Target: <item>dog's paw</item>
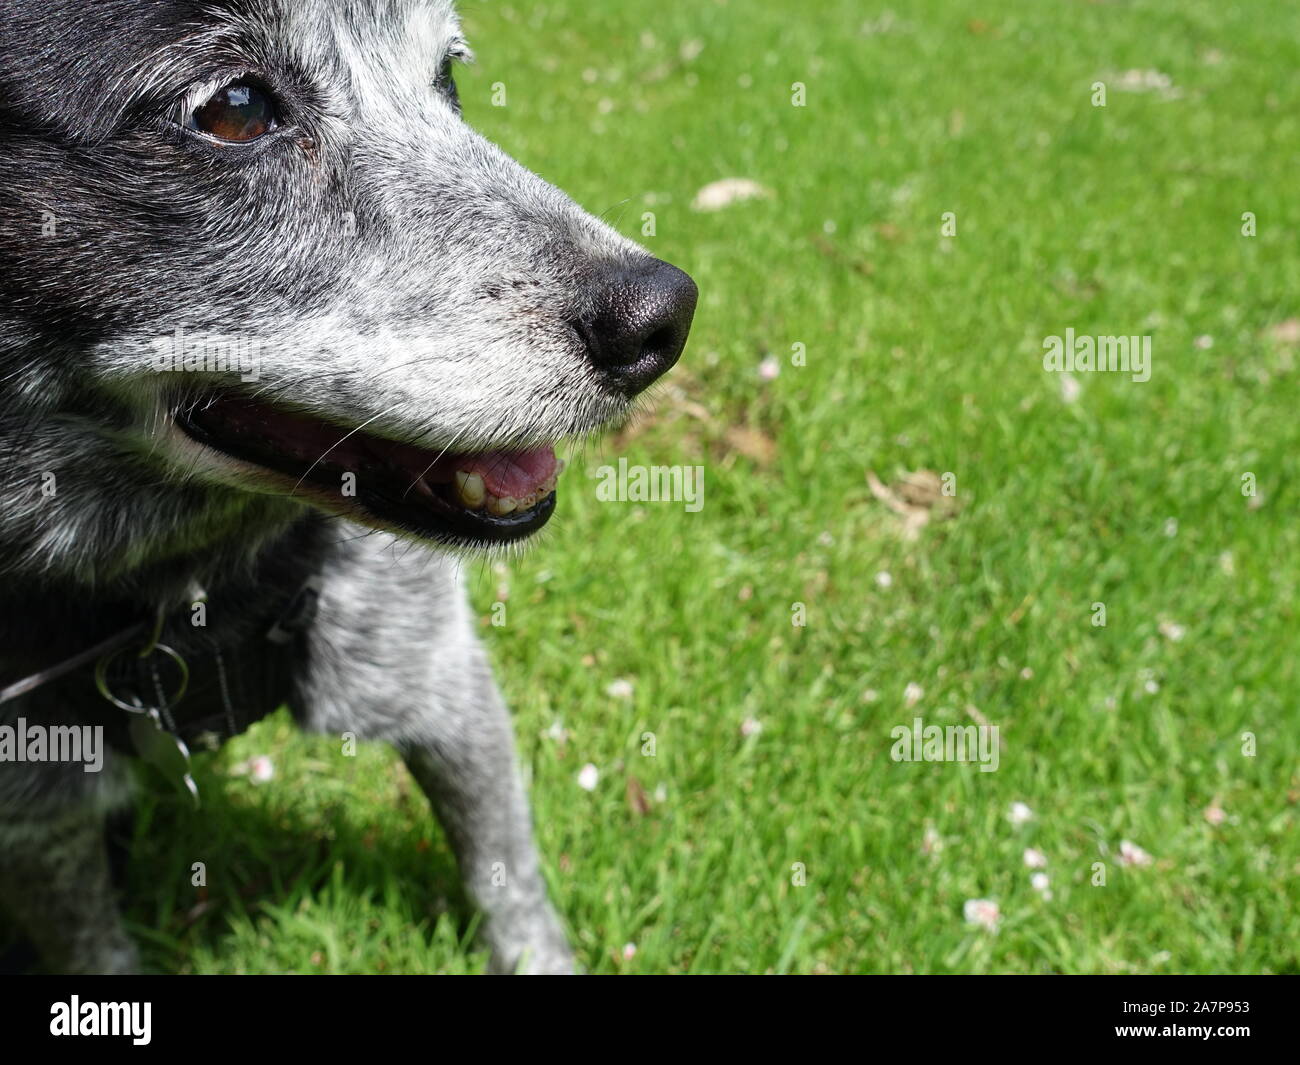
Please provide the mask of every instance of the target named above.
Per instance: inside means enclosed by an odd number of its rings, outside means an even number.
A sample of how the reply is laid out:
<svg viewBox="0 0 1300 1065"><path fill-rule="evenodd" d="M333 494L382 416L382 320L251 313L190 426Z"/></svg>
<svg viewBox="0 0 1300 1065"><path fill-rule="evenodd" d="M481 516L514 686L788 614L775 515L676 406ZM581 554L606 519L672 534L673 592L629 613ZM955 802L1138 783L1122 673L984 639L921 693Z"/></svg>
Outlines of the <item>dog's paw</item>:
<svg viewBox="0 0 1300 1065"><path fill-rule="evenodd" d="M558 920L548 907L544 910L531 915L527 920L515 922L508 931L499 924L489 927L487 937L491 953L488 971L494 974L545 975L572 975L576 972L572 953Z"/></svg>
<svg viewBox="0 0 1300 1065"><path fill-rule="evenodd" d="M114 935L94 944L66 963L57 968L63 975L135 975L141 972L140 958L136 946L122 935Z"/></svg>
<svg viewBox="0 0 1300 1065"><path fill-rule="evenodd" d="M499 975L574 975L576 971L572 955L566 947L561 950L546 948L538 950L526 949L520 953L510 956L494 954L488 972Z"/></svg>

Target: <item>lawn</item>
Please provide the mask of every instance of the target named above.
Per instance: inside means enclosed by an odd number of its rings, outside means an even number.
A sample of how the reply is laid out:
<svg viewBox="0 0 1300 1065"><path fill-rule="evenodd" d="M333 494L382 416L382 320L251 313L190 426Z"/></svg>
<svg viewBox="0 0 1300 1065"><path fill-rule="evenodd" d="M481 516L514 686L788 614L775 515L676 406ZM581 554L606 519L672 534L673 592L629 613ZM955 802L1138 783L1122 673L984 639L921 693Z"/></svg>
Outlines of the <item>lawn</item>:
<svg viewBox="0 0 1300 1065"><path fill-rule="evenodd" d="M523 558L470 567L469 589L514 716L549 884L583 966L591 972L1071 973L1300 972L1300 706L1296 694L1300 452L1300 197L1300 10L1284 0L862 0L494 4L463 4L478 63L458 75L468 120L584 206L696 277L702 295L688 351L633 428L574 451L549 534ZM205 807L195 815L156 787L136 829L130 921L152 968L177 972L459 972L485 965L449 851L419 792L387 749L339 758L337 739L300 737L283 713L199 765ZM1043 339L1065 333L1151 337L1151 375L1045 371ZM704 467L704 506L599 500L597 469L618 463ZM999 765L891 759L893 728L925 725L997 725ZM708 211L692 209L699 189L728 177L755 182L766 194ZM267 782L239 770L259 754L275 765ZM191 862L208 863L207 891L190 887Z"/></svg>

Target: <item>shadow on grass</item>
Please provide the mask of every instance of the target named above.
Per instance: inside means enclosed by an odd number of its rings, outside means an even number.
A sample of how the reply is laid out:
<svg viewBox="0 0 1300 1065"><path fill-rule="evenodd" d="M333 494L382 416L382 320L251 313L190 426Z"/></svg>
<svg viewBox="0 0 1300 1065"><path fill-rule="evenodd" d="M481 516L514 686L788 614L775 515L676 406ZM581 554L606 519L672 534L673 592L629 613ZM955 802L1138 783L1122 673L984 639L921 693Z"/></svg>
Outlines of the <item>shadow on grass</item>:
<svg viewBox="0 0 1300 1065"><path fill-rule="evenodd" d="M143 773L135 807L116 815L108 827L110 857L129 932L139 945L145 972L180 973L192 971L195 955L221 958L241 921L255 926L323 898L390 926L400 923L404 937L419 936L417 948L431 948L433 929L445 914L453 921L458 941L469 942L475 914L461 887L456 864L421 793L405 797L380 825L361 824L345 795L319 807L277 806L201 760L194 772L203 802L197 811L153 775ZM38 960L12 924L0 923L0 974L34 971ZM312 972L315 968L309 948L293 971ZM245 948L234 951L234 969L248 956ZM206 884L194 884L200 862Z"/></svg>

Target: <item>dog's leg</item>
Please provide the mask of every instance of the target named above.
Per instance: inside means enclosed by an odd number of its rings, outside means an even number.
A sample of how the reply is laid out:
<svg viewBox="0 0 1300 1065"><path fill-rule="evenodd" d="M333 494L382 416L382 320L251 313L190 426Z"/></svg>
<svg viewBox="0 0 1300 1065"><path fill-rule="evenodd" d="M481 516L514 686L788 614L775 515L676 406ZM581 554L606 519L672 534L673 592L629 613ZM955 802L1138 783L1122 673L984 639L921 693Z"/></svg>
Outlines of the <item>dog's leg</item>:
<svg viewBox="0 0 1300 1065"><path fill-rule="evenodd" d="M403 746L402 753L411 772L428 796L455 852L468 892L486 916L484 938L491 951L493 972L571 973L572 957L560 924L547 898L532 837L529 810L517 765L510 717L492 679L481 649L475 642L470 649L462 688L455 693L455 707L446 705L428 719L424 740Z"/></svg>
<svg viewBox="0 0 1300 1065"><path fill-rule="evenodd" d="M511 721L493 679L464 594L458 562L432 553L395 554L396 540L352 535L332 549L331 565L325 567L317 614L308 632L291 702L303 726L322 733L386 740L399 748L413 776L428 796L457 857L468 894L485 915L483 933L495 972L569 972L573 962L561 926L549 903L533 843L529 809L517 767Z"/></svg>
<svg viewBox="0 0 1300 1065"><path fill-rule="evenodd" d="M49 971L73 974L119 974L133 972L139 967L136 950L123 929L114 897L104 837L104 812L91 802L67 807L46 818L0 821L0 905L14 920L19 931L31 940Z"/></svg>

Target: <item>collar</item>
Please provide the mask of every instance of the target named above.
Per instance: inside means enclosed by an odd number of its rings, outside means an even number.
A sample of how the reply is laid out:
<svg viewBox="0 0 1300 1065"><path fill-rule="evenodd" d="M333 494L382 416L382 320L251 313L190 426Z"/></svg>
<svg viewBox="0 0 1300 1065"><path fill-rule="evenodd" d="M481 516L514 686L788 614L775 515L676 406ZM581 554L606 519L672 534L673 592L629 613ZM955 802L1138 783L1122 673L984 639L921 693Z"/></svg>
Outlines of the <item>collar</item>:
<svg viewBox="0 0 1300 1065"><path fill-rule="evenodd" d="M141 621L64 660L0 689L0 704L10 701L40 688L94 662L105 661L135 641L144 639L150 632L150 623ZM142 648L141 657L147 656L154 648L164 615L160 609L153 627L154 637Z"/></svg>
<svg viewBox="0 0 1300 1065"><path fill-rule="evenodd" d="M0 705L26 695L95 662L97 688L106 700L126 710L136 709L114 696L104 680L106 668L115 656L136 641L140 641L139 657L144 660L159 649L175 661L185 677L188 671L184 658L171 648L158 642L168 613L161 605L154 613L153 622L141 621L124 629L54 665L27 676L0 689ZM264 635L272 643L282 645L290 641L295 634L309 626L315 617L321 583L319 575L311 575L289 598L284 608ZM190 587L190 604L202 602L208 597L206 591L196 584ZM184 696L185 680L170 701L172 706Z"/></svg>
<svg viewBox="0 0 1300 1065"><path fill-rule="evenodd" d="M94 688L104 701L80 714L76 708L83 698L74 696L67 710L86 724L102 725L108 745L153 764L197 804L198 790L190 771L190 743L197 739L212 747L238 734L282 705L288 694L287 681L297 635L309 627L315 617L322 580L313 574L290 595L270 626L240 644L193 656L197 693L187 704L184 716L173 712L190 687L191 666L181 654L160 640L168 610L157 608L152 622L141 621L56 664L0 689L0 704L11 701L94 664ZM173 692L165 692L157 656L170 659L179 679ZM193 587L194 603L207 599L202 589ZM105 716L107 702L124 713ZM138 647L133 657L124 653Z"/></svg>

